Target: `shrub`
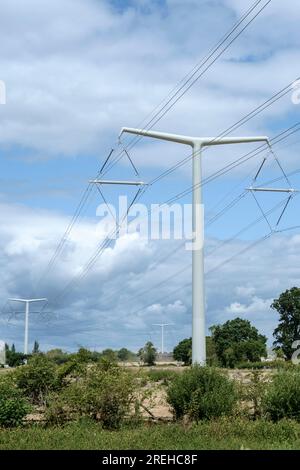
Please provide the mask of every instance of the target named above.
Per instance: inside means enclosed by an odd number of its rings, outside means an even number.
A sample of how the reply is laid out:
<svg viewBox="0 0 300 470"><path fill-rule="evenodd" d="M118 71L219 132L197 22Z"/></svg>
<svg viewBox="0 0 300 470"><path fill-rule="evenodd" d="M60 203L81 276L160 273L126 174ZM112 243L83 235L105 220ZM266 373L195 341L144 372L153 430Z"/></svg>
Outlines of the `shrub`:
<svg viewBox="0 0 300 470"><path fill-rule="evenodd" d="M192 419L197 421L203 419L208 419L231 414L237 401L237 394L235 388L234 383L215 369L206 367L194 366L190 369L177 376L169 386L167 393L167 399L173 410L174 415L176 419L183 417L186 413Z"/></svg>
<svg viewBox="0 0 300 470"><path fill-rule="evenodd" d="M244 407L241 409L248 415L250 411L250 417L256 419L263 416L263 398L266 392L268 377L259 370L253 369L248 376L250 380L245 383L240 383L239 390L240 388L240 398L248 408Z"/></svg>
<svg viewBox="0 0 300 470"><path fill-rule="evenodd" d="M279 371L267 388L265 397L263 403L264 411L273 421L277 421L283 418L293 418L300 421L300 376L299 371Z"/></svg>
<svg viewBox="0 0 300 470"><path fill-rule="evenodd" d="M15 427L21 425L23 420L26 415L30 410L30 408L27 402L22 395L21 391L17 389L11 377L2 377L0 380L0 427Z"/></svg>
<svg viewBox="0 0 300 470"><path fill-rule="evenodd" d="M33 403L38 404L44 403L47 393L57 387L56 367L54 363L43 355L39 354L31 357L27 365L21 367L15 371L16 384Z"/></svg>
<svg viewBox="0 0 300 470"><path fill-rule="evenodd" d="M157 355L157 351L152 342L148 341L143 348L139 349L138 356L142 362L146 365L151 366L155 365L155 363Z"/></svg>
<svg viewBox="0 0 300 470"><path fill-rule="evenodd" d="M154 382L158 382L162 381L165 384L167 384L175 378L178 374L179 373L173 370L155 369L150 369L147 374L149 379Z"/></svg>
<svg viewBox="0 0 300 470"><path fill-rule="evenodd" d="M119 428L130 408L134 404L136 397L134 376L123 370L114 364L108 365L108 361L103 361L86 369L85 374L76 382L71 383L69 386L63 389L59 396L54 396L48 401L47 406L46 419L51 423L85 416L101 422L103 427L113 429Z"/></svg>
<svg viewBox="0 0 300 470"><path fill-rule="evenodd" d="M295 369L296 366L291 362L287 361L279 360L275 360L273 361L249 362L242 362L235 365L235 368L240 369Z"/></svg>

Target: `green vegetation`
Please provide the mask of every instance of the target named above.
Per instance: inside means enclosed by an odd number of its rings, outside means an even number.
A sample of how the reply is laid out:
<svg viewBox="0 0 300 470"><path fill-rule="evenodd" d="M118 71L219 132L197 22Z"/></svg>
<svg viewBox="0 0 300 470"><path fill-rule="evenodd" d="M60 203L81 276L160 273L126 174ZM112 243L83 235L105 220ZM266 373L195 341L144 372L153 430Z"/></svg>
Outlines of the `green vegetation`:
<svg viewBox="0 0 300 470"><path fill-rule="evenodd" d="M185 366L186 365L190 365L192 360L192 339L191 337L183 340L179 342L179 344L174 348L173 352L173 356L176 361L183 362Z"/></svg>
<svg viewBox="0 0 300 470"><path fill-rule="evenodd" d="M10 375L7 374L0 377L0 427L13 427L18 426L22 424L23 420L30 410L29 405L27 401L23 396L22 392L16 386L13 379Z"/></svg>
<svg viewBox="0 0 300 470"><path fill-rule="evenodd" d="M54 363L43 355L39 354L35 354L28 362L28 364L17 369L14 374L17 387L24 393L33 404L44 404L46 395L57 387L57 382L56 367Z"/></svg>
<svg viewBox="0 0 300 470"><path fill-rule="evenodd" d="M265 395L263 399L263 404L266 415L270 417L272 420L277 421L283 418L292 418L300 422L300 377L299 370L293 371L281 371L276 374L272 382L266 388Z"/></svg>
<svg viewBox="0 0 300 470"><path fill-rule="evenodd" d="M6 348L8 363L14 366L14 370L1 369L0 382L0 449L232 449L246 448L261 449L300 449L300 368L287 359L293 352L292 343L299 328L298 315L300 311L300 289L293 288L280 296L271 306L280 312L280 323L275 332L278 359L271 362L262 362L261 357L266 355L266 338L248 321L238 318L212 328L212 336L207 338L207 367L190 366L192 345L191 337L181 341L174 349L174 359L183 362L187 367L168 368L154 365L158 353L150 341L139 351L138 356L146 367L127 367L124 363L137 358L135 354L125 348L118 350L106 349L102 352L92 351L82 347L75 353L67 353L58 348L41 354L37 340L31 355L25 356L16 352L14 345ZM173 423L155 424L157 418L169 416L170 409L173 413ZM25 417L31 412L37 423L33 424ZM232 372L224 368L246 369ZM157 409L166 414L156 415Z"/></svg>
<svg viewBox="0 0 300 470"><path fill-rule="evenodd" d="M204 421L186 428L179 424L168 424L129 426L124 426L117 432L102 429L97 423L87 420L68 424L63 427L57 426L46 428L39 426L32 426L25 431L21 429L9 430L0 430L0 449L37 450L41 449L106 450L144 449L155 450L191 450L230 449L234 450L247 449L300 449L300 424L288 420L284 420L277 423L268 422L263 420L253 421L243 419L223 418L218 420Z"/></svg>
<svg viewBox="0 0 300 470"><path fill-rule="evenodd" d="M147 377L153 382L163 382L165 385L172 381L180 372L174 371L176 370L156 369L152 369L147 372Z"/></svg>
<svg viewBox="0 0 300 470"><path fill-rule="evenodd" d="M192 359L192 338L186 338L178 343L178 345L174 348L173 352L173 356L176 361L183 362L185 366L191 365ZM217 366L219 362L217 356L215 344L211 336L206 336L206 347L207 365L212 366Z"/></svg>
<svg viewBox="0 0 300 470"><path fill-rule="evenodd" d="M139 350L138 355L141 361L146 365L151 366L155 365L155 361L157 356L157 351L151 341L147 342L143 348Z"/></svg>
<svg viewBox="0 0 300 470"><path fill-rule="evenodd" d="M96 421L100 422L104 428L115 429L120 427L125 418L129 413L131 406L138 406L138 384L133 375L128 373L123 369L110 362L106 359L102 359L99 363L86 368L76 381L69 384L59 393L50 395L47 403L46 418L48 423L59 423L81 417L89 417Z"/></svg>
<svg viewBox="0 0 300 470"><path fill-rule="evenodd" d="M274 333L275 340L274 345L279 349L281 349L286 359L290 360L295 350L293 347L293 342L299 340L300 324L300 288L294 287L291 289L286 291L280 295L278 299L275 299L271 306L275 310L279 313L279 324Z"/></svg>
<svg viewBox="0 0 300 470"><path fill-rule="evenodd" d="M14 344L12 345L11 350L7 344L5 345L6 355L6 360L7 364L11 367L16 367L24 364L26 357L23 353L17 352L16 352Z"/></svg>
<svg viewBox="0 0 300 470"><path fill-rule="evenodd" d="M210 419L222 416L233 414L234 408L237 402L237 395L234 383L214 368L195 366L190 369L175 377L169 386L167 392L167 399L173 410L174 415L176 419L182 418L184 415L188 415L190 419L198 421L202 419Z"/></svg>
<svg viewBox="0 0 300 470"><path fill-rule="evenodd" d="M222 325L218 325L211 327L212 337L215 347L217 356L220 363L223 367L233 367L238 363L245 361L252 362L260 361L261 357L266 356L266 344L267 338L259 333L257 329L247 320L236 318L236 319L228 321Z"/></svg>

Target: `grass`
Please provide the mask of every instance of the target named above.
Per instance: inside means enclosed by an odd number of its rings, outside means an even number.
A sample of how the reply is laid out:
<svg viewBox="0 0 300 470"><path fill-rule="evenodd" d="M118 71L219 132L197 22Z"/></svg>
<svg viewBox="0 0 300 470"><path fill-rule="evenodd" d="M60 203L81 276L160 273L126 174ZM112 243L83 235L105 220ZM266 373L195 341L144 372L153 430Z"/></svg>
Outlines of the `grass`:
<svg viewBox="0 0 300 470"><path fill-rule="evenodd" d="M118 431L110 431L104 430L96 423L86 420L61 427L44 428L38 425L29 427L10 430L0 430L0 450L42 450L46 449L57 450L124 450L128 449L167 450L232 450L247 449L260 450L283 449L287 450L300 449L300 425L292 421L283 420L275 424L261 420L255 421L240 419L224 419L196 424L188 428L173 423L165 424L144 424L136 427L126 426Z"/></svg>

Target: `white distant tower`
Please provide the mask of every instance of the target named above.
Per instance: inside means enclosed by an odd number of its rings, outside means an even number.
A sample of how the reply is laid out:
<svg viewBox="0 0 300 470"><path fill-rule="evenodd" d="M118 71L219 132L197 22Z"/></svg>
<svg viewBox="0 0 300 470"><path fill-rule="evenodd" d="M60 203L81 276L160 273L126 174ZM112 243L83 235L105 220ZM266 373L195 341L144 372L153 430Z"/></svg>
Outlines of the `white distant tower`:
<svg viewBox="0 0 300 470"><path fill-rule="evenodd" d="M46 298L43 298L39 299L8 299L11 301L16 302L20 302L25 303L25 327L24 346L24 354L27 355L28 353L28 340L29 320L29 307L30 303L34 302L38 302L47 301L47 299Z"/></svg>
<svg viewBox="0 0 300 470"><path fill-rule="evenodd" d="M161 323L163 324L152 324L155 326L160 326L161 328L161 353L163 356L164 352L164 327L169 326L172 324Z"/></svg>

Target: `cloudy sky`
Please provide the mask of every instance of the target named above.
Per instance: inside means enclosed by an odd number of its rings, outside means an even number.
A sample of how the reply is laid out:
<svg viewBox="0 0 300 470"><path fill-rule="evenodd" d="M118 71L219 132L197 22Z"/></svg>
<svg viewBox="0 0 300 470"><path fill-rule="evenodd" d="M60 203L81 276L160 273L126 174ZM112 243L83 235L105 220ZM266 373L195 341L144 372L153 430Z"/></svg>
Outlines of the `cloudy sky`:
<svg viewBox="0 0 300 470"><path fill-rule="evenodd" d="M48 297L49 303L40 315L40 305L34 306L30 321L30 342L38 339L43 349L58 347L71 351L81 345L96 349L126 347L137 351L149 338L159 347L159 330L153 323L171 323L166 338L167 350L191 333L191 254L176 240L147 241L137 234L124 236L104 251L84 278L80 278L81 269L101 245L97 207L101 200L95 188L88 194L87 203L50 269L49 262L76 209L89 180L96 175L112 147L117 155L122 148L118 142L119 128L143 126L185 76L197 65L253 4L254 0L73 0L2 0L0 22L0 79L6 84L6 105L0 105L0 210L0 252L1 266L0 298L3 305L0 318L0 338L22 349L24 318L19 306L5 302L10 297ZM278 318L269 305L282 291L300 283L299 229L278 233L245 252L246 247L261 239L270 229L265 219L250 227L262 214L250 193L212 224L213 217L238 197L251 182L264 156L269 157L260 175L261 183L280 178L273 186L300 188L300 179L297 175L300 135L296 132L273 148L286 174L293 173L287 182L272 154L262 153L206 185L204 191L206 222L206 285L207 327L239 316L250 320L271 339ZM272 0L266 8L155 126L156 130L199 136L216 136L299 77L300 5L296 0ZM191 153L188 147L143 138L129 152L144 181L150 181ZM292 91L235 131L235 135L267 135L272 138L298 122L300 107L292 101ZM189 162L147 190L141 200L147 206L164 202L191 186L191 168ZM249 144L210 148L203 155L203 174L208 177L258 146ZM265 211L270 211L269 223L273 228L280 215L287 195L267 194L258 201ZM298 224L299 201L294 198L279 225L280 231ZM123 158L106 174L113 179L135 177L123 153ZM113 187L105 190L107 202L116 203L118 194L134 197L134 191ZM191 203L190 193L176 202L183 204ZM121 145L126 146L131 140L125 135Z"/></svg>

